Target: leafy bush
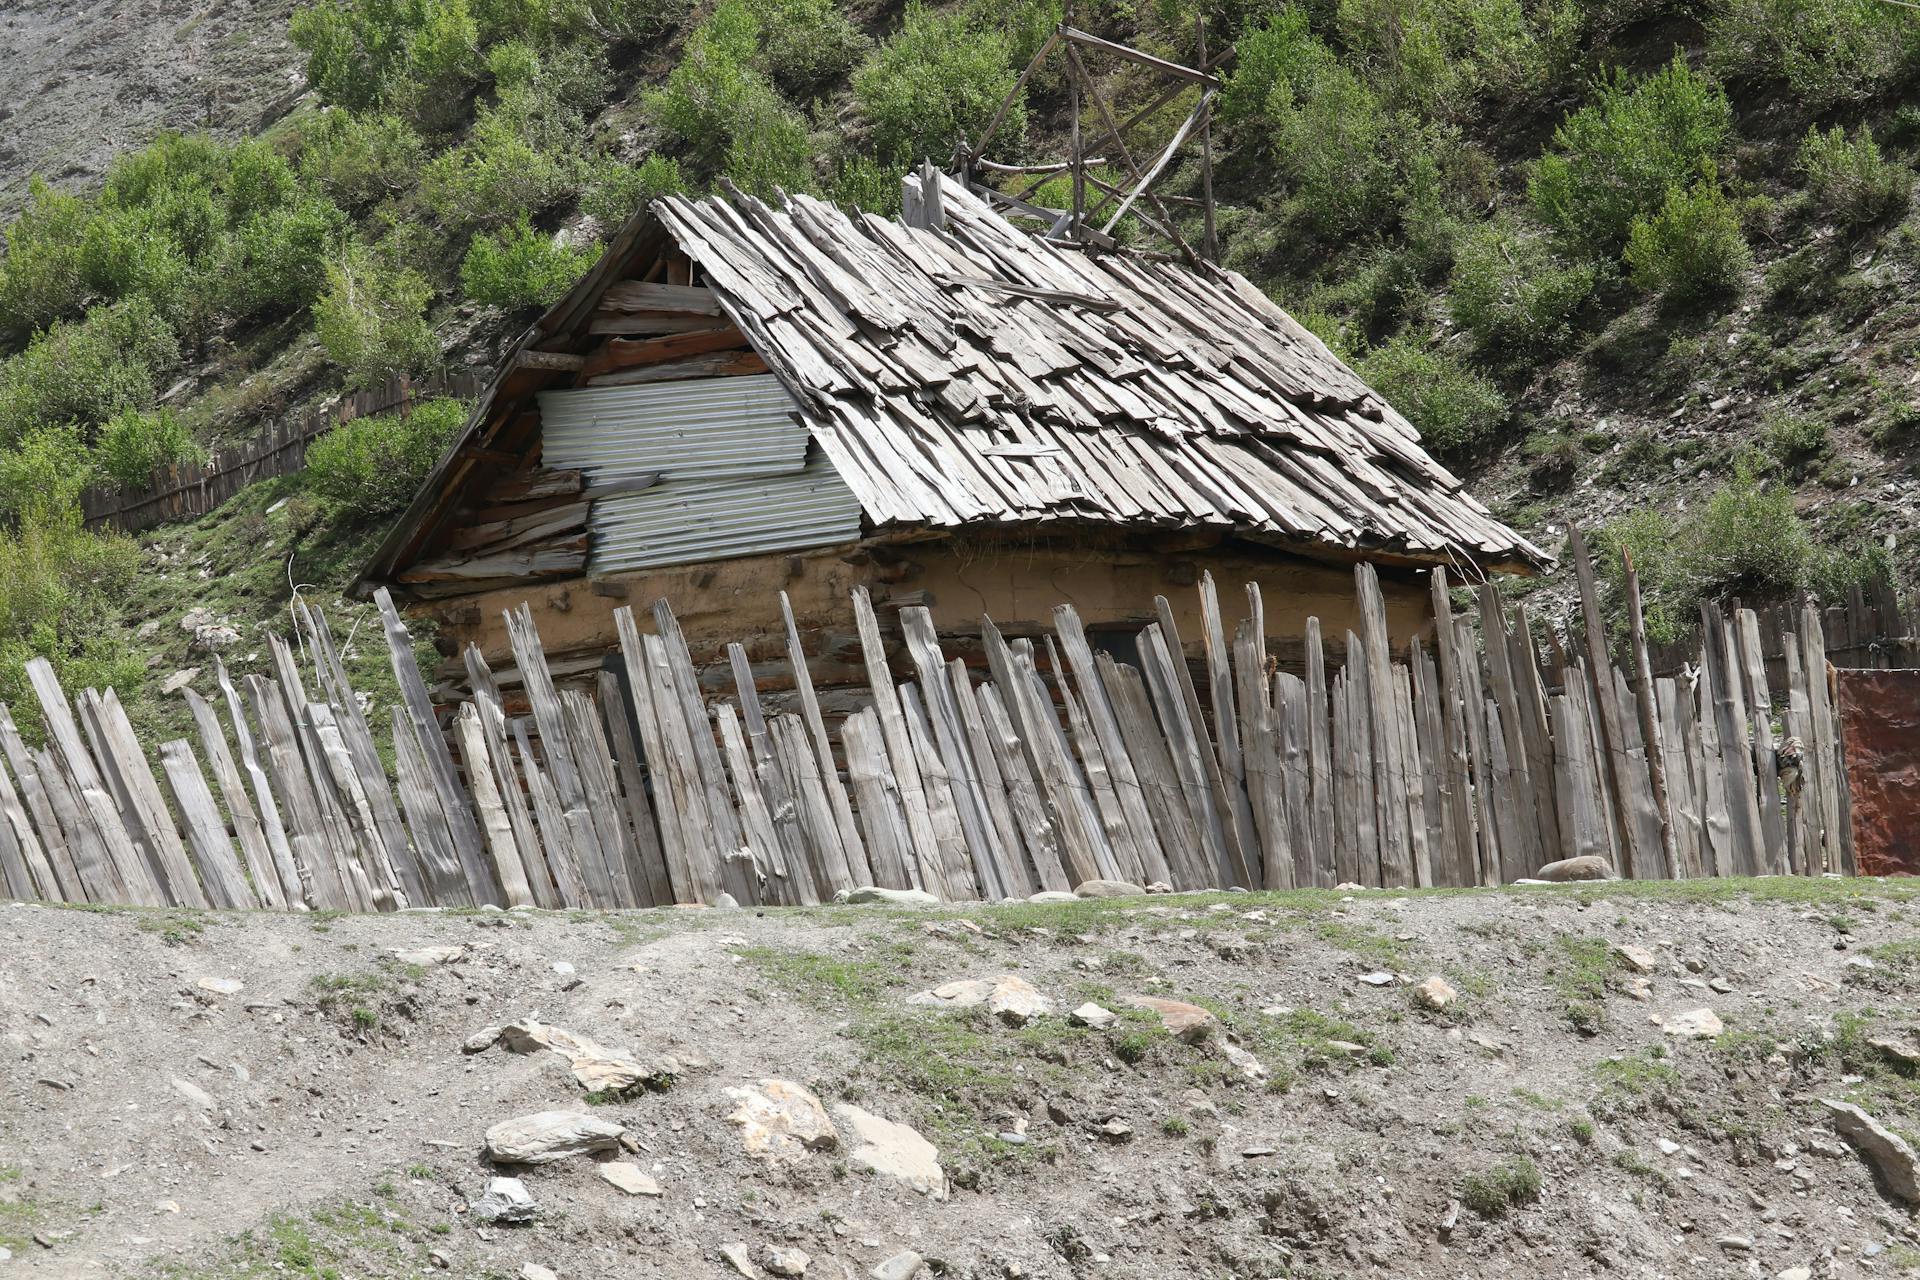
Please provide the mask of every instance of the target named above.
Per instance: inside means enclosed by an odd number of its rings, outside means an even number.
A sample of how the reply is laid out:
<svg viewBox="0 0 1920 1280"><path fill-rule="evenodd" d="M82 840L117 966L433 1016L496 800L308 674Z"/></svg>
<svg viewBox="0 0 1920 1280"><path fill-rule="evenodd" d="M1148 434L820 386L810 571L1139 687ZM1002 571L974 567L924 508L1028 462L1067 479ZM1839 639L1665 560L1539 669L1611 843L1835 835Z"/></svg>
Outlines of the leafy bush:
<svg viewBox="0 0 1920 1280"><path fill-rule="evenodd" d="M1674 189L1657 215L1636 220L1624 255L1636 285L1671 302L1685 304L1735 292L1753 262L1742 232L1738 212L1722 192L1717 181L1709 175L1685 190Z"/></svg>
<svg viewBox="0 0 1920 1280"><path fill-rule="evenodd" d="M1832 447L1830 428L1825 420L1812 415L1782 411L1769 414L1764 423L1764 439L1768 450L1786 471L1795 475L1803 474L1828 454Z"/></svg>
<svg viewBox="0 0 1920 1280"><path fill-rule="evenodd" d="M1442 458L1461 458L1486 445L1508 414L1506 399L1494 385L1445 353L1426 350L1415 338L1405 334L1368 353L1359 363L1356 372L1417 427L1427 448Z"/></svg>
<svg viewBox="0 0 1920 1280"><path fill-rule="evenodd" d="M587 0L596 27L618 39L637 42L648 41L673 29L683 20L691 9L691 0Z"/></svg>
<svg viewBox="0 0 1920 1280"><path fill-rule="evenodd" d="M513 91L492 107L481 107L467 141L436 156L421 174L421 194L426 203L445 224L456 228L497 227L551 208L569 193L577 173L571 147L581 125L576 115L531 91Z"/></svg>
<svg viewBox="0 0 1920 1280"><path fill-rule="evenodd" d="M800 99L811 95L848 72L867 51L871 43L853 24L834 0L749 0L760 26L762 37L761 61L767 74L781 91Z"/></svg>
<svg viewBox="0 0 1920 1280"><path fill-rule="evenodd" d="M1540 159L1529 186L1529 197L1540 218L1578 243L1611 253L1624 245L1637 220L1658 213L1672 189L1691 183L1726 148L1731 132L1731 108L1722 90L1711 79L1693 72L1678 54L1666 68L1634 84L1619 72L1594 84L1595 100L1566 119L1554 132L1554 150Z"/></svg>
<svg viewBox="0 0 1920 1280"><path fill-rule="evenodd" d="M464 425L468 411L464 402L450 399L426 400L407 414L354 419L316 440L308 450L305 477L309 489L349 521L363 521L395 512L406 506L435 463Z"/></svg>
<svg viewBox="0 0 1920 1280"><path fill-rule="evenodd" d="M605 157L590 168L580 203L581 211L595 219L603 233L610 234L643 206L662 196L685 193L687 188L677 162L669 157L650 155L636 167Z"/></svg>
<svg viewBox="0 0 1920 1280"><path fill-rule="evenodd" d="M1563 259L1541 236L1529 234L1511 219L1499 218L1475 229L1457 241L1449 295L1453 318L1486 352L1511 355L1525 352L1548 353L1560 348L1571 334L1573 316L1591 294L1599 275L1592 262Z"/></svg>
<svg viewBox="0 0 1920 1280"><path fill-rule="evenodd" d="M755 194L770 195L775 187L806 189L812 185L811 148L805 126L758 69L762 28L747 0L723 0L690 39L685 54L662 89L647 94L648 113L686 146L698 166L707 173L724 173Z"/></svg>
<svg viewBox="0 0 1920 1280"><path fill-rule="evenodd" d="M398 373L420 373L440 357L439 344L424 317L433 289L422 275L355 244L327 270L327 292L313 306L316 334L331 360L342 368L351 386L370 386Z"/></svg>
<svg viewBox="0 0 1920 1280"><path fill-rule="evenodd" d="M125 408L144 408L154 401L156 376L178 359L178 343L172 331L144 298L135 297L120 303L92 308L80 322L60 322L35 337L26 349L0 366L0 442L16 442L36 426L73 422L84 428L97 426Z"/></svg>
<svg viewBox="0 0 1920 1280"><path fill-rule="evenodd" d="M1541 1175L1534 1161L1523 1155L1509 1158L1484 1171L1471 1174L1462 1179L1458 1196L1463 1206L1485 1218L1498 1218L1509 1208L1536 1201L1541 1193Z"/></svg>
<svg viewBox="0 0 1920 1280"><path fill-rule="evenodd" d="M25 332L45 326L56 319L79 315L90 292L82 268L80 248L89 214L81 199L53 190L37 174L30 179L27 201L16 220L5 231L6 254L0 261L0 331Z"/></svg>
<svg viewBox="0 0 1920 1280"><path fill-rule="evenodd" d="M1480 93L1490 88L1517 88L1530 76L1535 59L1534 39L1521 3L1512 0L1338 0L1335 22L1344 49L1369 71L1370 79L1391 105L1431 117L1454 117L1463 113Z"/></svg>
<svg viewBox="0 0 1920 1280"><path fill-rule="evenodd" d="M251 217L236 227L223 246L219 259L218 296L224 310L237 319L269 311L294 311L308 307L324 287L327 262L337 254L348 233L346 216L328 200L307 197Z"/></svg>
<svg viewBox="0 0 1920 1280"><path fill-rule="evenodd" d="M425 145L417 132L406 122L393 114L359 115L336 109L323 112L303 133L299 161L302 177L324 189L337 203L350 208L362 208L411 187L427 157Z"/></svg>
<svg viewBox="0 0 1920 1280"><path fill-rule="evenodd" d="M1877 0L1729 0L1708 25L1708 60L1723 77L1759 84L1780 84L1808 107L1823 111L1843 103L1867 101L1886 93L1911 76L1920 60L1920 27L1909 12Z"/></svg>
<svg viewBox="0 0 1920 1280"><path fill-rule="evenodd" d="M466 0L410 0L402 5L385 0L321 0L293 14L288 31L293 44L307 55L307 79L325 102L354 110L383 106L400 110L419 123L439 128L465 114L465 97L483 69L478 25Z"/></svg>
<svg viewBox="0 0 1920 1280"><path fill-rule="evenodd" d="M1010 36L966 9L934 10L917 0L909 0L900 30L878 48L853 76L854 97L870 127L875 155L906 166L925 158L944 163L961 137L976 142L1017 81ZM1015 99L1001 125L996 145L1020 138L1025 132L1025 94Z"/></svg>
<svg viewBox="0 0 1920 1280"><path fill-rule="evenodd" d="M523 218L511 228L475 237L461 265L461 278L466 297L476 302L510 308L536 304L545 306L559 299L599 256L596 248L570 246L537 231Z"/></svg>
<svg viewBox="0 0 1920 1280"><path fill-rule="evenodd" d="M834 202L846 208L888 216L897 216L902 206L902 180L904 176L900 170L858 155L849 155L843 161L833 184L831 194Z"/></svg>
<svg viewBox="0 0 1920 1280"><path fill-rule="evenodd" d="M144 489L156 469L181 462L200 459L205 456L186 426L165 407L150 413L127 409L114 416L101 430L92 450L93 465L100 476L123 490Z"/></svg>
<svg viewBox="0 0 1920 1280"><path fill-rule="evenodd" d="M1851 138L1837 125L1825 133L1812 126L1798 149L1797 162L1807 179L1808 190L1820 207L1837 222L1851 227L1870 224L1904 209L1908 203L1914 174L1903 165L1883 159L1870 128L1863 126Z"/></svg>
<svg viewBox="0 0 1920 1280"><path fill-rule="evenodd" d="M67 687L131 686L144 675L144 666L127 652L117 625L117 610L140 572L140 551L130 539L117 535L93 535L83 529L78 499L91 474L87 450L78 430L70 426L37 427L0 455L0 506L11 519L0 530L0 702L32 697L23 668L35 656L48 658Z"/></svg>

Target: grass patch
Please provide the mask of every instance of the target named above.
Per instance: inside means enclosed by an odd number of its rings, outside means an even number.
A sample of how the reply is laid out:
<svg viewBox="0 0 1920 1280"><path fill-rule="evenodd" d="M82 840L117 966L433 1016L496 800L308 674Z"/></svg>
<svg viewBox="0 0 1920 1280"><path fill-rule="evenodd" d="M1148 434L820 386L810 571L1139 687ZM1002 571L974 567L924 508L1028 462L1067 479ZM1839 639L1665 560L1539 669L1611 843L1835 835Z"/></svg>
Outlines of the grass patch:
<svg viewBox="0 0 1920 1280"><path fill-rule="evenodd" d="M1541 1174L1531 1158L1522 1155L1512 1157L1486 1170L1466 1175L1460 1182L1459 1199L1465 1207L1485 1218L1498 1218L1509 1209L1537 1201L1541 1191Z"/></svg>
<svg viewBox="0 0 1920 1280"><path fill-rule="evenodd" d="M1595 1064L1593 1070L1599 1085L1591 1109L1604 1116L1617 1115L1645 1098L1676 1088L1680 1082L1679 1072L1666 1059L1662 1050L1657 1047L1643 1055L1605 1059Z"/></svg>
<svg viewBox="0 0 1920 1280"><path fill-rule="evenodd" d="M1562 1002L1564 1018L1578 1031L1586 1035L1595 1034L1606 1026L1605 996L1614 965L1609 944L1604 940L1557 933L1550 944L1546 976Z"/></svg>
<svg viewBox="0 0 1920 1280"><path fill-rule="evenodd" d="M734 952L768 979L810 1007L818 1009L842 1008L849 1004L862 1005L877 1001L883 994L906 983L908 966L915 949L905 943L892 943L856 955L833 955L815 952L798 952L763 946L738 947Z"/></svg>

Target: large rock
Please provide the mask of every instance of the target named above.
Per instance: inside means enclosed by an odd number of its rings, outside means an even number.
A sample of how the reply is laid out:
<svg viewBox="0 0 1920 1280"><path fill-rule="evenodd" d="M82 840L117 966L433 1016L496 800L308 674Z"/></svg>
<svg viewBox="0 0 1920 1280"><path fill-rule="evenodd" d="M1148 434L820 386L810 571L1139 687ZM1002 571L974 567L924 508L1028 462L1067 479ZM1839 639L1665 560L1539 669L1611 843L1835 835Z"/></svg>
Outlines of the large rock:
<svg viewBox="0 0 1920 1280"><path fill-rule="evenodd" d="M909 997L909 1003L951 1008L967 1008L985 1006L990 1013L1012 1025L1023 1025L1034 1017L1046 1016L1054 1012L1052 1002L1023 978L1009 974L989 978L953 981Z"/></svg>
<svg viewBox="0 0 1920 1280"><path fill-rule="evenodd" d="M1416 1003L1425 1008L1436 1011L1445 1010L1458 1000L1458 993L1441 975L1434 975L1413 987L1413 997Z"/></svg>
<svg viewBox="0 0 1920 1280"><path fill-rule="evenodd" d="M1617 873L1609 860L1601 856L1587 855L1551 862L1539 868L1534 877L1539 880L1558 883L1588 881L1601 881L1618 879Z"/></svg>
<svg viewBox="0 0 1920 1280"><path fill-rule="evenodd" d="M853 905L878 904L900 906L923 907L940 905L940 900L932 894L919 889L896 889L871 886L861 886L836 895L835 901Z"/></svg>
<svg viewBox="0 0 1920 1280"><path fill-rule="evenodd" d="M1118 1014L1094 1002L1089 1001L1074 1009L1069 1015L1069 1022L1099 1030L1104 1029L1114 1024L1118 1019Z"/></svg>
<svg viewBox="0 0 1920 1280"><path fill-rule="evenodd" d="M1636 944L1617 944L1612 952L1622 965L1634 973L1647 974L1654 972L1657 966L1657 960L1651 951Z"/></svg>
<svg viewBox="0 0 1920 1280"><path fill-rule="evenodd" d="M763 1266L773 1275L792 1278L804 1277L811 1260L811 1256L802 1249L779 1246L768 1246L763 1256Z"/></svg>
<svg viewBox="0 0 1920 1280"><path fill-rule="evenodd" d="M1685 1038L1708 1039L1717 1038L1725 1030L1722 1021L1712 1009L1704 1007L1671 1015L1660 1024L1664 1034Z"/></svg>
<svg viewBox="0 0 1920 1280"><path fill-rule="evenodd" d="M1188 1003L1149 996L1131 995L1123 998L1131 1008L1149 1011L1158 1016L1165 1030L1177 1038L1190 1043L1197 1043L1206 1039L1217 1025L1217 1020L1211 1012L1202 1007Z"/></svg>
<svg viewBox="0 0 1920 1280"><path fill-rule="evenodd" d="M1144 896L1147 891L1144 887L1124 881L1103 879L1094 879L1082 883L1073 890L1078 898L1114 898L1132 896Z"/></svg>
<svg viewBox="0 0 1920 1280"><path fill-rule="evenodd" d="M504 1164L545 1164L585 1154L617 1149L625 1127L585 1113L562 1111L547 1111L500 1122L488 1129L485 1136L486 1154L493 1161Z"/></svg>
<svg viewBox="0 0 1920 1280"><path fill-rule="evenodd" d="M874 1266L868 1273L872 1280L911 1280L922 1273L925 1259L917 1252L906 1250L893 1255Z"/></svg>
<svg viewBox="0 0 1920 1280"><path fill-rule="evenodd" d="M663 1193L658 1181L635 1165L627 1162L610 1162L599 1165L599 1173L603 1180L629 1195L651 1197L658 1197Z"/></svg>
<svg viewBox="0 0 1920 1280"><path fill-rule="evenodd" d="M560 1027L529 1020L504 1026L494 1039L514 1053L531 1053L546 1049L568 1060L576 1082L587 1091L621 1093L643 1085L663 1089L681 1071L681 1063L669 1054L644 1059L620 1050L605 1048L589 1038ZM469 1038L469 1045L481 1041L481 1034Z"/></svg>
<svg viewBox="0 0 1920 1280"><path fill-rule="evenodd" d="M1031 895L1025 900L1032 904L1065 904L1079 901L1078 897L1074 892L1058 890L1046 890Z"/></svg>
<svg viewBox="0 0 1920 1280"><path fill-rule="evenodd" d="M519 1178L495 1177L489 1181L485 1194L469 1203L470 1215L482 1221L508 1223L529 1222L537 1213L537 1205Z"/></svg>
<svg viewBox="0 0 1920 1280"><path fill-rule="evenodd" d="M850 1133L848 1159L856 1165L895 1179L935 1199L946 1199L948 1181L938 1160L938 1149L911 1127L887 1120L850 1104L836 1105L834 1114Z"/></svg>
<svg viewBox="0 0 1920 1280"><path fill-rule="evenodd" d="M1856 1105L1838 1100L1821 1098L1821 1105L1826 1108L1835 1129L1859 1149L1890 1192L1908 1204L1920 1204L1920 1166L1910 1145Z"/></svg>
<svg viewBox="0 0 1920 1280"><path fill-rule="evenodd" d="M740 1104L727 1118L741 1129L742 1142L747 1155L777 1164L795 1163L805 1158L809 1152L835 1149L840 1138L819 1099L810 1090L787 1080L761 1079L756 1087L727 1088L726 1093Z"/></svg>

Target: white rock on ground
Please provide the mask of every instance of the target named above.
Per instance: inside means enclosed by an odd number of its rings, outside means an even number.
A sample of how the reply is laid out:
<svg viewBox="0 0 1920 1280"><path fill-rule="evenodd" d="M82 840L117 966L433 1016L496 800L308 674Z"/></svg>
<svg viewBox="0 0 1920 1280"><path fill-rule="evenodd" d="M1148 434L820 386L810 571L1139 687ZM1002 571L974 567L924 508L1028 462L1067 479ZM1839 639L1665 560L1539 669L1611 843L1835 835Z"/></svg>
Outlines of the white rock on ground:
<svg viewBox="0 0 1920 1280"><path fill-rule="evenodd" d="M1155 1013L1160 1019L1164 1029L1177 1038L1189 1043L1199 1043L1209 1036L1217 1024L1215 1016L1205 1008L1188 1003L1141 995L1130 995L1122 998L1130 1007Z"/></svg>
<svg viewBox="0 0 1920 1280"><path fill-rule="evenodd" d="M1012 1025L1023 1025L1034 1017L1045 1016L1053 1012L1052 1002L1023 978L1008 974L990 978L953 981L909 997L909 1003L954 1008L969 1008L984 1005L991 1014Z"/></svg>
<svg viewBox="0 0 1920 1280"><path fill-rule="evenodd" d="M1646 974L1654 972L1657 966L1656 958L1649 950L1636 944L1618 944L1613 949L1613 955L1626 967L1635 973Z"/></svg>
<svg viewBox="0 0 1920 1280"><path fill-rule="evenodd" d="M1026 898L1027 903L1038 904L1062 904L1075 902L1079 900L1074 892L1058 890L1047 890L1033 894Z"/></svg>
<svg viewBox="0 0 1920 1280"><path fill-rule="evenodd" d="M755 1280L756 1276L747 1247L743 1242L729 1242L718 1247L719 1256L739 1275Z"/></svg>
<svg viewBox="0 0 1920 1280"><path fill-rule="evenodd" d="M486 1155L493 1161L503 1164L544 1164L594 1152L618 1149L620 1137L627 1131L622 1126L584 1113L565 1111L548 1111L499 1122L487 1130L485 1137Z"/></svg>
<svg viewBox="0 0 1920 1280"><path fill-rule="evenodd" d="M868 1274L871 1280L910 1280L921 1273L925 1260L917 1252L906 1250L897 1253L879 1263L869 1270Z"/></svg>
<svg viewBox="0 0 1920 1280"><path fill-rule="evenodd" d="M643 1082L669 1078L679 1073L681 1063L669 1055L643 1060L625 1051L603 1047L589 1038L560 1027L529 1020L502 1026L496 1039L513 1053L529 1053L548 1049L569 1061L576 1082L587 1091L623 1092ZM471 1045L478 1036L469 1039Z"/></svg>
<svg viewBox="0 0 1920 1280"><path fill-rule="evenodd" d="M1132 896L1144 896L1147 891L1144 887L1124 881L1105 879L1094 879L1082 883L1074 888L1075 896L1081 898L1112 898Z"/></svg>
<svg viewBox="0 0 1920 1280"><path fill-rule="evenodd" d="M558 1280L557 1274L547 1267L534 1263L529 1262L524 1264L518 1274L519 1280Z"/></svg>
<svg viewBox="0 0 1920 1280"><path fill-rule="evenodd" d="M1686 1038L1712 1039L1717 1037L1725 1030L1722 1021L1712 1009L1704 1007L1671 1015L1662 1022L1660 1027L1665 1034Z"/></svg>
<svg viewBox="0 0 1920 1280"><path fill-rule="evenodd" d="M232 995L237 994L244 989L244 983L237 979L210 976L199 979L196 985L202 990L219 995Z"/></svg>
<svg viewBox="0 0 1920 1280"><path fill-rule="evenodd" d="M1617 873L1609 860L1603 857L1588 855L1548 863L1538 868L1534 878L1555 883L1617 879Z"/></svg>
<svg viewBox="0 0 1920 1280"><path fill-rule="evenodd" d="M1087 1002L1073 1010L1069 1015L1069 1021L1077 1025L1087 1026L1096 1029L1106 1029L1118 1020L1118 1014L1093 1002Z"/></svg>
<svg viewBox="0 0 1920 1280"><path fill-rule="evenodd" d="M793 1082L769 1078L760 1080L757 1087L728 1088L725 1093L740 1104L727 1118L741 1129L742 1144L747 1155L779 1164L799 1162L811 1151L835 1149L840 1138L820 1101L811 1091Z"/></svg>
<svg viewBox="0 0 1920 1280"><path fill-rule="evenodd" d="M400 948L390 949L390 953L403 964L426 967L448 963L461 958L465 953L465 948L460 946L424 946L415 948Z"/></svg>
<svg viewBox="0 0 1920 1280"><path fill-rule="evenodd" d="M811 1260L811 1256L801 1249L781 1246L769 1246L763 1255L763 1264L766 1270L774 1275L786 1277L804 1277Z"/></svg>
<svg viewBox="0 0 1920 1280"><path fill-rule="evenodd" d="M1823 1097L1820 1104L1826 1108L1836 1130L1858 1148L1890 1192L1908 1204L1920 1203L1920 1170L1914 1151L1906 1141L1886 1128L1857 1105Z"/></svg>
<svg viewBox="0 0 1920 1280"><path fill-rule="evenodd" d="M872 886L862 886L836 894L835 901L853 905L877 904L901 906L937 906L941 902L936 896L919 889L895 889Z"/></svg>
<svg viewBox="0 0 1920 1280"><path fill-rule="evenodd" d="M216 1104L214 1098L203 1089L189 1081L175 1077L171 1082L174 1089L185 1099L204 1110L212 1110Z"/></svg>
<svg viewBox="0 0 1920 1280"><path fill-rule="evenodd" d="M1458 1000L1458 993L1441 975L1433 975L1415 986L1413 990L1413 997L1416 1003L1425 1008L1436 1011L1445 1010Z"/></svg>
<svg viewBox="0 0 1920 1280"><path fill-rule="evenodd" d="M606 1182L629 1195L637 1196L658 1197L663 1193L657 1180L633 1164L625 1162L611 1162L599 1165L599 1174Z"/></svg>
<svg viewBox="0 0 1920 1280"><path fill-rule="evenodd" d="M834 1108L834 1116L851 1131L847 1158L856 1165L893 1178L937 1200L947 1198L947 1179L939 1162L937 1148L909 1126L885 1119L850 1104L841 1103Z"/></svg>
<svg viewBox="0 0 1920 1280"><path fill-rule="evenodd" d="M469 1203L469 1212L472 1217L488 1222L513 1223L531 1221L538 1211L536 1203L520 1179L509 1177L495 1177L490 1179L485 1194Z"/></svg>

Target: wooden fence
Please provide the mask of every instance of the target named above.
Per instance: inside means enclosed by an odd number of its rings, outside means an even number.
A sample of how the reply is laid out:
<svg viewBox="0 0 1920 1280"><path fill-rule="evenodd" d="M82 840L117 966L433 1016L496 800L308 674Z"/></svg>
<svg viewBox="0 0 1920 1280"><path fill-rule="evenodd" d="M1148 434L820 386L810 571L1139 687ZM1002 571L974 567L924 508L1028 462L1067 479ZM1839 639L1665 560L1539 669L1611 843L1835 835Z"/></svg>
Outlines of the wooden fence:
<svg viewBox="0 0 1920 1280"><path fill-rule="evenodd" d="M473 398L485 383L481 375L464 371L417 384L398 376L380 386L348 394L338 401L279 419L245 443L214 451L206 460L175 463L155 469L146 487L133 493L105 486L89 487L80 498L87 527L112 526L130 534L173 520L191 518L210 512L250 483L302 470L310 442L337 426L360 417L405 410L419 400L436 396Z"/></svg>
<svg viewBox="0 0 1920 1280"><path fill-rule="evenodd" d="M1756 615L1707 613L1697 679L1652 678L1643 643L1626 673L1599 651L1539 653L1524 611L1482 587L1477 618L1452 613L1444 571L1431 575L1438 625L1396 655L1374 571L1356 567L1361 622L1337 668L1327 664L1317 622L1309 623L1304 677L1268 660L1258 588L1247 588L1245 617L1229 626L1211 577L1200 582L1203 661L1189 665L1165 598L1139 638L1137 666L1093 651L1072 606L1055 609L1053 635L1009 641L983 620L984 671L944 654L927 609L905 606L885 632L862 589L851 602L872 699L830 730L788 612L798 711L768 715L740 645L729 648L735 696L708 702L669 604L619 612L619 669L600 673L597 694L555 686L528 608L508 614L510 642L532 714L510 718L479 650L465 653L473 694L445 721L431 703L404 621L381 592L385 638L403 697L391 715L392 777L320 614L300 603L294 641L271 640L273 677L217 674L218 704L184 690L200 737L159 746L164 793L112 690L69 699L44 661L29 666L48 745L31 750L0 706L0 880L13 897L195 906L385 910L407 905L647 906L672 902L814 903L855 884L926 888L946 900L1021 896L1101 878L1175 886L1493 885L1567 855L1600 854L1634 877L1850 871L1846 806L1819 613L1809 608L1786 636L1785 744L1776 741ZM1591 635L1600 635L1590 567L1574 537Z"/></svg>

